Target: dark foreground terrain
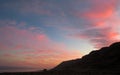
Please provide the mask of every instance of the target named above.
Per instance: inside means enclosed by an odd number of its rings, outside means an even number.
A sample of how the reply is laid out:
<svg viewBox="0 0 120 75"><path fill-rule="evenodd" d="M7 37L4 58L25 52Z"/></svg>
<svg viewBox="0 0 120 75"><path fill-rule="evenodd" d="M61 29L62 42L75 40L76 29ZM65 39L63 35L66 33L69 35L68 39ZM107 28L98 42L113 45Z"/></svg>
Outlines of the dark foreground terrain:
<svg viewBox="0 0 120 75"><path fill-rule="evenodd" d="M20 73L18 72L18 73L2 73L0 75L120 75L120 72L113 72L113 71L102 71L102 72L101 71L94 71L94 70L93 71L87 71L86 73L84 70L83 72L75 72L75 71L52 71L50 72L49 70L48 72L24 72L23 73L21 72ZM94 72L93 72L94 71Z"/></svg>
<svg viewBox="0 0 120 75"><path fill-rule="evenodd" d="M45 70L40 72L25 72L21 73L23 72L17 73L1 73L0 75L120 75L120 42L116 42L118 43L115 43L111 45L108 47L104 47L99 50L96 50L91 52L87 55L84 56L80 59L73 60L67 61L65 61L60 64L54 68L48 71Z"/></svg>

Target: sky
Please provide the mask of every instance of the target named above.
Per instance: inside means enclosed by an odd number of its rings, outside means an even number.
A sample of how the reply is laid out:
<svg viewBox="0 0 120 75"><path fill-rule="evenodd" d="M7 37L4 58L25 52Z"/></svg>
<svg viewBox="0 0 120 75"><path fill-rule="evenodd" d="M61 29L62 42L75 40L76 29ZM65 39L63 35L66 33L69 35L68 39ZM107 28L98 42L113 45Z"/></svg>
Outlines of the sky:
<svg viewBox="0 0 120 75"><path fill-rule="evenodd" d="M96 50L101 48L102 47L107 46L114 42L120 41L120 8L120 1L118 0L0 0L0 72L6 72L27 71L37 71L47 68L45 69L50 69L54 67L63 61L80 58L84 55L87 54L93 50Z"/></svg>

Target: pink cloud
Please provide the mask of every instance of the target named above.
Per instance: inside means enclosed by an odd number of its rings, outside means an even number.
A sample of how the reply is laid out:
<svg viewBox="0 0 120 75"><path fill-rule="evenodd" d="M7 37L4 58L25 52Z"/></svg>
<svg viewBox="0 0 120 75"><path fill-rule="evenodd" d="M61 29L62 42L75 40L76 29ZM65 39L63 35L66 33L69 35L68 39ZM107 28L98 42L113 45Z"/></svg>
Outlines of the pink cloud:
<svg viewBox="0 0 120 75"><path fill-rule="evenodd" d="M9 26L9 22L8 21L8 25L7 25L0 27L0 35L3 35L1 36L0 37L0 50L2 53L2 55L0 55L3 58L0 58L0 61L4 61L6 63L2 63L5 65L10 64L14 66L21 65L21 66L25 66L38 67L42 69L43 68L50 68L55 66L59 63L65 60L72 59L79 57L81 57L81 54L76 51L69 51L63 43L59 43L51 40L45 33L41 32L39 33L32 30L28 28L24 29L22 29L16 26ZM75 53L75 55L72 54Z"/></svg>
<svg viewBox="0 0 120 75"><path fill-rule="evenodd" d="M115 30L113 29L115 28L110 27L107 27L103 28L98 28L87 30L84 31L80 33L76 33L72 35L70 35L79 39L88 39L96 48L100 48L104 46L107 46L114 42L116 42L120 40L118 37L119 37L120 33Z"/></svg>
<svg viewBox="0 0 120 75"><path fill-rule="evenodd" d="M83 11L78 11L74 12L74 15L80 17L87 18L91 19L89 18L94 19L102 19L100 18L104 19L109 18L114 12L116 8L115 7L118 1L116 0L109 0L109 2L104 0L90 0L92 1L88 1L89 7L90 8L87 8Z"/></svg>
<svg viewBox="0 0 120 75"><path fill-rule="evenodd" d="M116 20L116 18L115 18L117 10L116 11L117 7L117 2L119 1L115 0L108 0L110 1L102 0L92 0L89 2L88 0L89 6L89 8L86 8L83 12L79 11L81 12L78 11L77 13L77 11L73 13L73 15L79 18L84 18L88 20L89 20L89 25L87 27L89 28L84 28L86 29L80 32L76 32L75 34L71 35L72 36L79 38L88 39L94 46L95 44L95 47L99 48L105 46L106 46L112 43L120 40L119 38L118 40L118 38L120 34L119 32L118 34L118 29L116 29L118 26L118 24L119 23L115 22ZM112 24L113 20L115 20L114 22L114 24L113 22ZM111 20L112 18L112 22ZM117 25L115 25L116 23Z"/></svg>

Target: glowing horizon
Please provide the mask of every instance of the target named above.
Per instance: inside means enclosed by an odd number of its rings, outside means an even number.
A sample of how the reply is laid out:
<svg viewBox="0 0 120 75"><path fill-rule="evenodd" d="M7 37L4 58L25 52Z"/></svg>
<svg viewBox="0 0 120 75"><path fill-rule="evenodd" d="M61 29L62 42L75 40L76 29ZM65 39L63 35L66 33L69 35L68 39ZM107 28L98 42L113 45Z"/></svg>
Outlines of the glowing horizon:
<svg viewBox="0 0 120 75"><path fill-rule="evenodd" d="M5 71L14 71L15 69L23 71L23 68L25 72L26 71L30 69L35 70L41 70L45 68L49 69L54 67L63 61L80 58L84 55L89 53L90 51L101 48L101 47L110 45L112 43L118 41L120 41L120 25L119 19L120 19L119 15L120 11L120 1L116 0L78 0L74 1L70 0L9 0L0 0L0 68L0 72L4 70Z"/></svg>

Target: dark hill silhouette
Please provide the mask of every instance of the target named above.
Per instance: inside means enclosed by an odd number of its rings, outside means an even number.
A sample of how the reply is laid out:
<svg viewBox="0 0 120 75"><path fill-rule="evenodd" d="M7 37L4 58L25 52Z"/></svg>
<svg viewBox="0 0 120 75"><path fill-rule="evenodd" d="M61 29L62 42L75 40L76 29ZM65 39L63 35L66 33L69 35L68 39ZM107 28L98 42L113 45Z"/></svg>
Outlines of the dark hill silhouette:
<svg viewBox="0 0 120 75"><path fill-rule="evenodd" d="M108 47L104 47L99 50L96 50L91 52L87 55L84 56L80 59L73 60L67 61L65 61L60 64L53 69L51 70L69 70L78 71L85 70L83 71L88 70L92 70L90 69L94 70L98 70L96 69L101 70L109 70L107 69L116 70L120 70L120 42L115 42L117 43L114 43Z"/></svg>
<svg viewBox="0 0 120 75"><path fill-rule="evenodd" d="M120 75L120 42L115 42L117 43L114 43L108 47L104 47L99 50L96 50L91 52L87 55L86 55L79 59L67 61L65 61L60 64L54 68L48 71L45 69L41 72L36 72L20 73L4 73L0 74L1 75Z"/></svg>

